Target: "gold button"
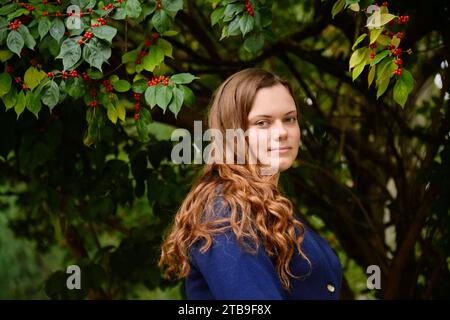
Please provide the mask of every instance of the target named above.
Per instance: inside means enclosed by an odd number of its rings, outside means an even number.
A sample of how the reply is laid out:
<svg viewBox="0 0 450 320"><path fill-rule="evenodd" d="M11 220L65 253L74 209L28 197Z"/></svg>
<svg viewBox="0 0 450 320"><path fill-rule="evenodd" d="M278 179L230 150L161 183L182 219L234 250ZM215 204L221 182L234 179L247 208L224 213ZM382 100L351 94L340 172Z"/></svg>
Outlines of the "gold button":
<svg viewBox="0 0 450 320"><path fill-rule="evenodd" d="M327 290L332 293L335 291L335 287L331 284L328 284L327 286Z"/></svg>

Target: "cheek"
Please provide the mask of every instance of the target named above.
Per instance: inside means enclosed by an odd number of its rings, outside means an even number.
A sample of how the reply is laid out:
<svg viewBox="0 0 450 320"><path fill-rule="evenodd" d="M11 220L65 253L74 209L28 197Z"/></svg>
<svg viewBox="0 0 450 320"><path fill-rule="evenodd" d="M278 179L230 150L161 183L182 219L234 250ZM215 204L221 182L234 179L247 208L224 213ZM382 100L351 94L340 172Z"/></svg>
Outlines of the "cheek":
<svg viewBox="0 0 450 320"><path fill-rule="evenodd" d="M259 147L257 146L267 145L268 137L269 139L268 135L267 130L250 129L248 132L248 142L250 147L254 150L255 150Z"/></svg>

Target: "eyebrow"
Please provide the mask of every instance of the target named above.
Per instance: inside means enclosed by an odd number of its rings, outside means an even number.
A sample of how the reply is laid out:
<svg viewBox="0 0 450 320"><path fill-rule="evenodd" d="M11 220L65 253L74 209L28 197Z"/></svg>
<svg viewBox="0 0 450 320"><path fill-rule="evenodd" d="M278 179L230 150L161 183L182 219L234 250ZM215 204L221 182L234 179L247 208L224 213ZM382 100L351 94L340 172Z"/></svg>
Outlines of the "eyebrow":
<svg viewBox="0 0 450 320"><path fill-rule="evenodd" d="M271 117L270 115L257 115L252 118L252 119L260 117L268 118L272 118ZM288 115L292 113L296 113L297 111L298 110L293 110L291 111L286 113L284 116Z"/></svg>

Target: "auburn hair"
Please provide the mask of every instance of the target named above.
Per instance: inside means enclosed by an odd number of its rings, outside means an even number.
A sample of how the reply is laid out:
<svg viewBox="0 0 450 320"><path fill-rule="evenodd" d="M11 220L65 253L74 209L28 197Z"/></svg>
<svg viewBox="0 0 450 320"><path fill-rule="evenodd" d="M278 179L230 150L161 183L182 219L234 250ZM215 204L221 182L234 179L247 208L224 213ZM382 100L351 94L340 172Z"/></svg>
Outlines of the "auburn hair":
<svg viewBox="0 0 450 320"><path fill-rule="evenodd" d="M231 229L238 241L248 252L256 253L261 243L274 264L283 288L290 291L291 287L290 277L301 278L290 271L290 262L296 250L309 262L301 247L304 237L304 227L300 221L296 219L292 202L281 193L276 184L273 176L261 175L261 163L249 164L246 151L246 162L242 164L226 164L223 160L205 164L202 171L181 205L161 247L159 265L165 269L164 278L174 277L181 279L190 274L189 251L200 239L205 242L199 251L206 252L212 244L213 235ZM221 84L213 94L208 115L209 128L218 129L225 136L226 129L248 129L248 117L258 90L280 84L288 89L298 107L293 91L288 82L277 75L257 68L248 68L231 75ZM231 213L225 216L213 214L215 202L220 195L222 207L227 207ZM248 151L247 140L245 146ZM217 190L220 185L220 194Z"/></svg>

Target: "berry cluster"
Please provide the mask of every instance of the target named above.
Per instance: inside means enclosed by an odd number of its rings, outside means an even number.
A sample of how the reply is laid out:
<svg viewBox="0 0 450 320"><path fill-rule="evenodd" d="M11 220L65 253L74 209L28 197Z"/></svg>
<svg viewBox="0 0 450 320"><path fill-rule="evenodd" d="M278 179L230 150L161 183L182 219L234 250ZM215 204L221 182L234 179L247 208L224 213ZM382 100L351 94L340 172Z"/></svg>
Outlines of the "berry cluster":
<svg viewBox="0 0 450 320"><path fill-rule="evenodd" d="M113 86L111 85L109 80L104 80L103 83L102 83L105 88L107 92L113 92Z"/></svg>
<svg viewBox="0 0 450 320"><path fill-rule="evenodd" d="M249 2L249 0L244 0L245 5L246 9L246 10L250 16L254 16L254 11L253 7Z"/></svg>
<svg viewBox="0 0 450 320"><path fill-rule="evenodd" d="M30 12L34 11L35 8L31 5L26 3L19 3L20 6L23 7Z"/></svg>
<svg viewBox="0 0 450 320"><path fill-rule="evenodd" d="M109 4L104 7L103 6L103 10L105 10L106 11L114 8L114 4L111 3Z"/></svg>
<svg viewBox="0 0 450 320"><path fill-rule="evenodd" d="M85 70L83 73L82 71L82 77L84 81L89 81L90 80L89 76Z"/></svg>
<svg viewBox="0 0 450 320"><path fill-rule="evenodd" d="M387 2L383 2L382 6L388 7L389 5L389 3Z"/></svg>
<svg viewBox="0 0 450 320"><path fill-rule="evenodd" d="M20 19L15 19L15 20L9 23L9 29L12 30L17 30L20 26L22 23Z"/></svg>
<svg viewBox="0 0 450 320"><path fill-rule="evenodd" d="M165 75L160 75L162 76L156 77L155 76L150 80L147 82L148 86L154 86L162 82L164 86L168 86L169 82L169 78L164 76Z"/></svg>
<svg viewBox="0 0 450 320"><path fill-rule="evenodd" d="M408 23L409 21L409 16L407 15L405 16L399 16L397 20L397 22L399 25Z"/></svg>
<svg viewBox="0 0 450 320"><path fill-rule="evenodd" d="M95 98L97 97L97 92L95 88L91 88L89 91L90 94L93 99L94 97L93 101L90 102L89 106L93 107L94 108L98 106L97 102Z"/></svg>
<svg viewBox="0 0 450 320"><path fill-rule="evenodd" d="M397 57L395 61L393 62L397 65L397 69L392 72L396 75L401 76L402 74L402 69L403 61L400 57L402 54L402 49L400 48L399 48L392 50L392 52L393 56Z"/></svg>
<svg viewBox="0 0 450 320"><path fill-rule="evenodd" d="M139 120L140 115L141 103L140 105L141 94L139 93L134 93L134 96L133 94L135 101L136 101L134 106L135 108L134 120L137 121Z"/></svg>

